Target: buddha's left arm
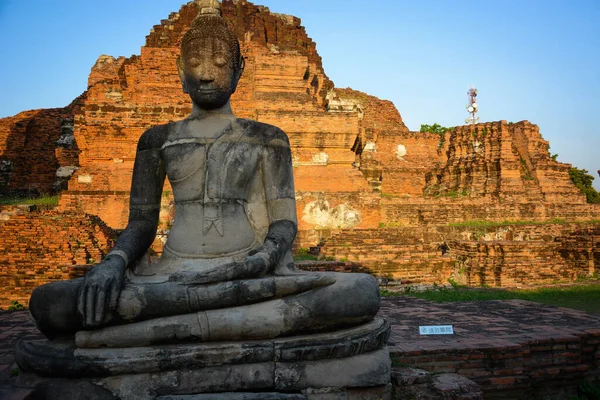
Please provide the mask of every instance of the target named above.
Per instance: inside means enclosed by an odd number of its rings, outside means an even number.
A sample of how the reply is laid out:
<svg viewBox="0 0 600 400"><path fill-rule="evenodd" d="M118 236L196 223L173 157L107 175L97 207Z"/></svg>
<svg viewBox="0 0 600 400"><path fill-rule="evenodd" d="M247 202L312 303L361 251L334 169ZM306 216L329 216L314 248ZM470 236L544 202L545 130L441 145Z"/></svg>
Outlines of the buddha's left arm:
<svg viewBox="0 0 600 400"><path fill-rule="evenodd" d="M291 246L297 232L297 220L292 161L290 145L286 134L278 128L273 128L275 133L271 137L265 147L260 167L263 183L269 220L269 228L261 250L263 256L268 255L268 272L272 271L284 255L291 250Z"/></svg>

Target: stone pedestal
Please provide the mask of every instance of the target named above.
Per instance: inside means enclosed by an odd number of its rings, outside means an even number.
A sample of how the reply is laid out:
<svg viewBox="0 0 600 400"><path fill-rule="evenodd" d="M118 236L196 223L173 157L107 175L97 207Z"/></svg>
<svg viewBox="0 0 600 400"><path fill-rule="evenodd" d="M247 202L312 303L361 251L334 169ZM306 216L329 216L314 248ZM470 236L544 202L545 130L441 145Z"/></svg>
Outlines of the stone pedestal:
<svg viewBox="0 0 600 400"><path fill-rule="evenodd" d="M75 348L73 341L23 341L19 343L16 354L17 362L23 371L23 383L35 384L38 393L47 398L140 400L145 399L181 400L219 398L235 400L240 399L379 399L388 397L391 369L391 363L386 345L390 330L389 324L380 318L359 326L333 332L268 340L243 342L188 343L147 347L87 349Z"/></svg>

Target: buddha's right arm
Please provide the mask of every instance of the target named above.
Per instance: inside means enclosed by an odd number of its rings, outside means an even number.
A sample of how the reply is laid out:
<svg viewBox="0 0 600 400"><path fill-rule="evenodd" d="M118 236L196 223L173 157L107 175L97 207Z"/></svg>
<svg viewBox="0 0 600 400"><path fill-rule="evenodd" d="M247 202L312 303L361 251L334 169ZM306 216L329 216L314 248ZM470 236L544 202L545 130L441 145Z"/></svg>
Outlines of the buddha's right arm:
<svg viewBox="0 0 600 400"><path fill-rule="evenodd" d="M124 259L126 266L130 266L145 254L154 241L158 225L162 190L166 174L160 152L160 147L162 143L163 131L166 126L159 126L148 130L143 134L138 143L131 185L129 218L127 227L121 234L108 257L118 256Z"/></svg>
<svg viewBox="0 0 600 400"><path fill-rule="evenodd" d="M82 317L84 326L90 327L97 326L110 321L117 306L118 297L124 283L124 276L126 268L130 266L146 252L154 240L158 224L161 197L165 176L165 170L160 154L160 138L166 126L152 128L144 133L138 143L132 181L130 199L130 212L128 225L119 237L115 246L104 260L93 268L86 276L80 290L78 302L78 310Z"/></svg>

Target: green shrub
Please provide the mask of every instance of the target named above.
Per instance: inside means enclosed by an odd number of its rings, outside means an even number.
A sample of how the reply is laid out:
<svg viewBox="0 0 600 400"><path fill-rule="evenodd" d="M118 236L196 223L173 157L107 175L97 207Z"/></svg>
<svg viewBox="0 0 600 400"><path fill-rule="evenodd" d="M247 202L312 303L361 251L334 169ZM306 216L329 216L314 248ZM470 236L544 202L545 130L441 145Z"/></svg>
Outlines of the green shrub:
<svg viewBox="0 0 600 400"><path fill-rule="evenodd" d="M420 132L425 133L427 132L437 134L441 136L445 134L445 133L450 130L454 128L452 127L444 127L436 123L432 125L422 124L420 128Z"/></svg>
<svg viewBox="0 0 600 400"><path fill-rule="evenodd" d="M9 311L22 310L26 308L16 300L13 300L9 306L8 309Z"/></svg>
<svg viewBox="0 0 600 400"><path fill-rule="evenodd" d="M316 260L317 260L317 256L308 253L308 249L304 248L299 248L297 254L293 257L294 261Z"/></svg>
<svg viewBox="0 0 600 400"><path fill-rule="evenodd" d="M574 167L570 169L569 174L571 180L575 185L586 197L588 203L596 204L600 203L600 193L596 191L592 185L595 178L591 175L590 175L586 169L581 169Z"/></svg>

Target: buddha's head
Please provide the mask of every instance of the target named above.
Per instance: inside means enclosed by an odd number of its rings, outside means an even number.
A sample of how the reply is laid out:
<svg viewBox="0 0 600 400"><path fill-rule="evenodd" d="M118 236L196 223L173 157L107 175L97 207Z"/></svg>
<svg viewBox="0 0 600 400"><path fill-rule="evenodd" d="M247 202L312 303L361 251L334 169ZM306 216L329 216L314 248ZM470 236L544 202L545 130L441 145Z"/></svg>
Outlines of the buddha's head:
<svg viewBox="0 0 600 400"><path fill-rule="evenodd" d="M218 108L226 104L230 97L235 91L239 80L243 71L244 63L241 56L239 43L236 36L229 28L220 13L220 3L216 0L196 0L200 12L183 38L181 44L181 54L177 60L177 65L184 92L188 93L194 104L203 109L208 110Z"/></svg>

